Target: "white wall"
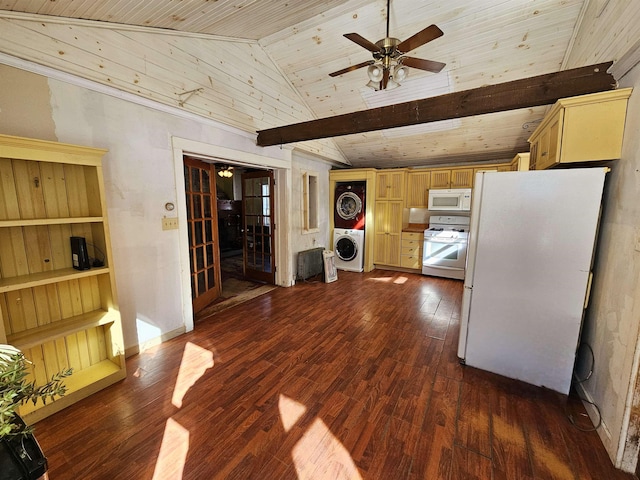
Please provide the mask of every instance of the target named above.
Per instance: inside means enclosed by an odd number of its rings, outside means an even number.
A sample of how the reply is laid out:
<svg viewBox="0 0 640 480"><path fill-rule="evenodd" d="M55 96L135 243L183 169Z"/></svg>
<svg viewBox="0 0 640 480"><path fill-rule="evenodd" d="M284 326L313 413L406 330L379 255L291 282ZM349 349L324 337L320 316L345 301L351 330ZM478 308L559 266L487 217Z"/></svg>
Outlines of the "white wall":
<svg viewBox="0 0 640 480"><path fill-rule="evenodd" d="M118 293L126 346L129 352L134 352L140 344L174 336L190 326L183 309L183 303L190 304L189 288L186 284L180 237L187 231L161 229L162 216L173 216L164 209L165 203L170 202L180 206L183 193L177 180L174 144L176 138L187 139L186 145L196 145L193 149L236 152L239 157L246 156L251 159L265 157L281 167L279 171L291 171L291 151L274 147L264 149L256 146L253 136L197 118L185 118L53 78L44 81L33 81L33 77L42 77L16 68L0 65L0 132L29 137L53 139L63 142L109 149L103 161L107 204ZM45 115L52 120L48 123L12 122L17 109L30 103L32 97L43 98L43 91L50 101L47 106L41 101L31 113L35 116ZM279 186L281 198L288 199L295 205L301 204L299 189L291 192L291 187L286 181ZM303 167L325 172L329 167L322 162L303 159ZM290 260L292 252L288 251L278 266L286 271L292 271ZM287 210L283 215L285 228L297 217ZM328 190L328 174L320 177L323 195ZM12 78L12 87L9 92L4 81ZM28 90L19 89L15 85L30 85ZM304 242L290 242L294 249ZM55 132L46 127L40 125L54 125ZM326 230L317 237L328 235Z"/></svg>
<svg viewBox="0 0 640 480"><path fill-rule="evenodd" d="M317 159L303 152L294 150L293 157L295 161L292 170L292 189L293 197L300 200L292 202L291 213L291 239L292 243L293 265L297 265L297 252L317 247L323 247L328 250L333 249L329 242L329 216L333 211L329 204L329 171L332 167L327 163ZM318 232L305 233L303 229L303 172L314 172L318 175L319 187L319 225ZM295 267L293 273L294 277L296 273Z"/></svg>
<svg viewBox="0 0 640 480"><path fill-rule="evenodd" d="M637 459L640 428L638 389L635 385L638 367L638 345L640 326L640 253L635 246L640 237L640 95L640 66L623 76L615 67L637 61L638 40L640 36L640 2L612 2L590 1L567 61L567 69L612 60L616 61L613 71L621 87L634 87L634 91L629 101L621 159L614 162L607 182L598 251L594 268L594 281L590 303L583 331L583 340L593 348L595 359L592 377L581 386L582 393L599 406L602 421L598 433L615 465L627 471L634 471ZM591 364L587 349L581 350L581 365ZM597 422L598 413L590 407L591 418Z"/></svg>

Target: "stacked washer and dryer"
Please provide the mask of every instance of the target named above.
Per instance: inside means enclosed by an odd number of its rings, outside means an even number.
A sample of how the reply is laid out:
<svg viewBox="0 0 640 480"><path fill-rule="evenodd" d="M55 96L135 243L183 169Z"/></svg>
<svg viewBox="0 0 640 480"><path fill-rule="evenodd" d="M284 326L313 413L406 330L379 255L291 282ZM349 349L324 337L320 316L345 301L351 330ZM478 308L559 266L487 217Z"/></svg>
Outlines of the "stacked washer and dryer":
<svg viewBox="0 0 640 480"><path fill-rule="evenodd" d="M350 182L337 182L335 193L336 203L334 213L334 238L333 247L335 254L335 264L338 269L359 272L363 272L364 264L365 220L366 215L365 204L366 181L352 181Z"/></svg>

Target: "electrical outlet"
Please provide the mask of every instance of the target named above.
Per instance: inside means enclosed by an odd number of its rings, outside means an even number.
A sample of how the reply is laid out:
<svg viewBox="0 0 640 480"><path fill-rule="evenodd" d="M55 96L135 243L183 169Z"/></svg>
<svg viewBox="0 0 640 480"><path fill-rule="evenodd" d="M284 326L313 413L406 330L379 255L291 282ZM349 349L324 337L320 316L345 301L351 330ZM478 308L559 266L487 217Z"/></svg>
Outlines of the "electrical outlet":
<svg viewBox="0 0 640 480"><path fill-rule="evenodd" d="M176 217L164 217L162 220L162 229L165 230L169 230L178 229L178 218Z"/></svg>

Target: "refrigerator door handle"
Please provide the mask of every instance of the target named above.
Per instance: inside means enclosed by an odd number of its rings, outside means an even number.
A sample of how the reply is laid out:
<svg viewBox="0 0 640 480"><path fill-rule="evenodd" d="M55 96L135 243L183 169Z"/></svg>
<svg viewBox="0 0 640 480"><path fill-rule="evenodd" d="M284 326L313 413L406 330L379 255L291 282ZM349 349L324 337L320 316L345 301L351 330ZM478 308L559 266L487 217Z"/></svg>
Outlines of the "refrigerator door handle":
<svg viewBox="0 0 640 480"><path fill-rule="evenodd" d="M588 283L587 282L586 294L585 296L583 309L585 310L587 309L590 297L590 293L592 285L593 276L593 272L589 272Z"/></svg>

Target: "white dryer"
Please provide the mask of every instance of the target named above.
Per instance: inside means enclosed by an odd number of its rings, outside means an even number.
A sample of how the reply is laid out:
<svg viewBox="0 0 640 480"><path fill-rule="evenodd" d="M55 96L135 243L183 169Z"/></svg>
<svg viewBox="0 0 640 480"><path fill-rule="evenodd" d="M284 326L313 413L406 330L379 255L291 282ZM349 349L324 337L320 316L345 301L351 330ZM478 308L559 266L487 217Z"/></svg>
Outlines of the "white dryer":
<svg viewBox="0 0 640 480"><path fill-rule="evenodd" d="M365 230L334 228L334 236L333 249L335 253L335 264L338 269L358 272L362 272L364 265L364 246Z"/></svg>

